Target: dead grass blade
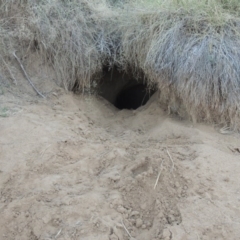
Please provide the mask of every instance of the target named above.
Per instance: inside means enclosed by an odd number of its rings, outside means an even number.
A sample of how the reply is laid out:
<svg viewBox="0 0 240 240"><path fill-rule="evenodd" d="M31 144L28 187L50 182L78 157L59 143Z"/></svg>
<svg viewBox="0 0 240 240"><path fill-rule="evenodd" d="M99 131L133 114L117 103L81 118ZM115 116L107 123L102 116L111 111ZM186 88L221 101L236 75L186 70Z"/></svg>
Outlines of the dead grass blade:
<svg viewBox="0 0 240 240"><path fill-rule="evenodd" d="M30 79L23 66L20 60L15 53L14 51L13 53L14 57L15 57L19 64L23 72L29 83L32 87L37 93L37 94L43 98L47 98L40 92L39 91L34 85Z"/></svg>

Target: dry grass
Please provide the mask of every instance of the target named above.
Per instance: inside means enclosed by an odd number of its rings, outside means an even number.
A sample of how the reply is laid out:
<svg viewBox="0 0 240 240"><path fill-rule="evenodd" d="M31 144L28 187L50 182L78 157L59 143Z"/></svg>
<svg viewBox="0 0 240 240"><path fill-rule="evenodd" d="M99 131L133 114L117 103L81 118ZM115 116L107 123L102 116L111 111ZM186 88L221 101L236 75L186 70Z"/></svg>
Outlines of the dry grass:
<svg viewBox="0 0 240 240"><path fill-rule="evenodd" d="M229 13L232 9L222 10L221 14L217 14L219 9L212 13L197 11L197 8L175 8L171 7L149 11L135 8L126 10L125 14L131 16L128 20L125 15L119 24L122 29L122 43L121 54L123 66L129 64L136 69L141 69L146 75L150 82L157 83L164 97L165 104L174 105L175 110L178 114L187 112L192 119L198 121L206 121L223 124L225 123L236 129L240 127L239 121L240 113L240 63L239 59L240 55L240 22L238 17ZM180 111L183 106L186 111Z"/></svg>
<svg viewBox="0 0 240 240"><path fill-rule="evenodd" d="M144 74L150 85L157 83L164 103L180 115L185 115L185 111L193 119L197 121L207 121L230 126L235 129L240 129L240 37L240 22L239 18L240 2L236 0L140 0L136 1L120 0L102 0L42 1L34 0L8 1L0 2L0 53L5 62L11 62L12 52L17 51L20 56L27 56L29 52L35 51L40 56L53 66L58 78L67 89L91 87L91 81L101 74L103 64L112 67L114 64L125 71L131 70L137 77Z"/></svg>
<svg viewBox="0 0 240 240"><path fill-rule="evenodd" d="M27 55L29 51L36 50L39 55L54 67L58 79L60 79L65 88L68 89L89 87L92 77L97 73L101 71L103 61L105 61L106 53L110 51L106 46L101 47L101 36L105 30L103 27L105 19L110 17L111 11L107 12L105 1L90 1L85 0L81 1L39 1L35 0L31 1L4 1L0 7L1 11L1 15L6 23L6 28L11 30L7 32L9 37L7 42L11 43L11 46L5 46L4 49L8 49L8 53L19 50L21 56ZM99 50L100 46L105 54L104 56ZM21 48L18 46L21 42Z"/></svg>

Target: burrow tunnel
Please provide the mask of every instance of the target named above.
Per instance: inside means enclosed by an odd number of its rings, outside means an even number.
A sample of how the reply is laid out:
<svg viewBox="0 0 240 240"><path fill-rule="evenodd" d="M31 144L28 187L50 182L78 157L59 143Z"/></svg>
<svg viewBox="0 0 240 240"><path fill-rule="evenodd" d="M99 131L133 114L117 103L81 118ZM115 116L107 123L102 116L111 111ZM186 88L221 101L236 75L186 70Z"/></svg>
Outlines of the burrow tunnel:
<svg viewBox="0 0 240 240"><path fill-rule="evenodd" d="M98 94L107 100L111 103L117 108L121 110L124 109L134 110L146 104L150 98L156 91L156 87L152 87L150 88L147 84L146 79L143 77L134 78L134 74L124 73L120 71L115 67L109 70L106 68L103 69L103 74L102 78L99 82L98 89Z"/></svg>

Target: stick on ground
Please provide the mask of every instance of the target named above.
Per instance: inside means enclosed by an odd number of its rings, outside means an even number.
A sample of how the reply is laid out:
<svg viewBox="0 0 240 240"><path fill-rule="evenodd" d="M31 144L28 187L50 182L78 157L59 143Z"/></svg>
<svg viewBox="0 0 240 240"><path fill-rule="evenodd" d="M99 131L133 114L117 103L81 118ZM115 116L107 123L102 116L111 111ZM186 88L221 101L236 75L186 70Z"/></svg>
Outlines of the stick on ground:
<svg viewBox="0 0 240 240"><path fill-rule="evenodd" d="M56 233L55 239L57 239L60 234L62 230L61 228L57 234Z"/></svg>
<svg viewBox="0 0 240 240"><path fill-rule="evenodd" d="M170 153L166 147L166 149L167 153L172 163L172 167L170 171L171 173L174 169L174 165L175 167L174 162L171 155L170 154Z"/></svg>
<svg viewBox="0 0 240 240"><path fill-rule="evenodd" d="M163 169L163 166L162 168L164 160L162 160L159 173L156 180L154 187L154 189L155 189L158 183L161 173Z"/></svg>
<svg viewBox="0 0 240 240"><path fill-rule="evenodd" d="M122 219L122 224L129 237L132 238L131 234L130 234L125 225Z"/></svg>
<svg viewBox="0 0 240 240"><path fill-rule="evenodd" d="M43 98L46 98L42 93L38 91L38 90L34 85L30 79L23 66L20 60L15 53L14 51L13 53L14 57L15 57L19 64L25 76L30 84L37 93L39 95Z"/></svg>

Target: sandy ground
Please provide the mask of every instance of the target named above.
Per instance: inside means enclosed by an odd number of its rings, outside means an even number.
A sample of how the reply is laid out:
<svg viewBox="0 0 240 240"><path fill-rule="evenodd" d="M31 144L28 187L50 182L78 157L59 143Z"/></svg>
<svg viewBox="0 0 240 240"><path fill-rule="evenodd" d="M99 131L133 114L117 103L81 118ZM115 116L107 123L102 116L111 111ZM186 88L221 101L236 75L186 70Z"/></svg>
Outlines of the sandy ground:
<svg viewBox="0 0 240 240"><path fill-rule="evenodd" d="M211 126L197 125L178 119L163 112L158 104L156 95L143 107L135 111L119 111L103 99L94 97L74 95L59 89L50 94L47 100L40 101L36 100L23 101L19 98L6 93L1 93L0 145L0 239L43 240L55 239L108 240L124 240L131 239L144 240L171 239L175 240L240 239L240 138L238 134L223 135Z"/></svg>

